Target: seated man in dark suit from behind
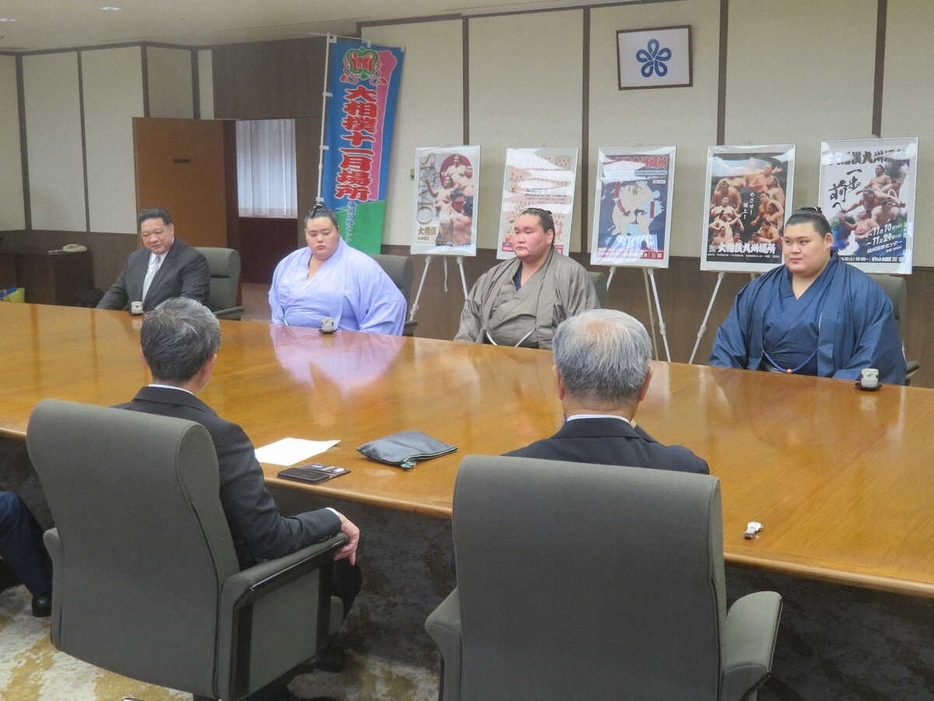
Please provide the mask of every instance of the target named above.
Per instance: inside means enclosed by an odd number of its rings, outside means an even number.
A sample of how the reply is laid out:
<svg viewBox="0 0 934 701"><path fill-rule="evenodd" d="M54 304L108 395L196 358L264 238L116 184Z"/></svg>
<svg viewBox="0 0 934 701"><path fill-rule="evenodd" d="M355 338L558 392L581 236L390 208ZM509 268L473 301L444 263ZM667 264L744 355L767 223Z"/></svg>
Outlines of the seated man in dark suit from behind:
<svg viewBox="0 0 934 701"><path fill-rule="evenodd" d="M177 298L166 301L145 316L141 330L142 355L152 375L152 383L140 390L131 402L117 406L130 410L190 420L202 424L209 432L217 452L220 483L220 497L242 569L259 561L280 557L342 532L348 536L349 543L336 552L331 592L344 600L346 614L360 587L360 574L355 565L360 530L338 511L328 507L283 518L264 482L264 474L255 456L254 446L241 427L221 418L195 395L207 385L215 363L221 338L219 323L210 310L195 300ZM293 698L281 680L249 697L250 701ZM333 656L337 651L332 647L328 655ZM328 668L336 664L332 658Z"/></svg>
<svg viewBox="0 0 934 701"><path fill-rule="evenodd" d="M510 456L541 458L576 462L664 469L705 474L709 472L707 463L684 447L662 445L631 423L640 402L647 392L651 378L651 342L643 325L636 319L618 310L600 309L585 312L562 322L555 333L553 350L558 394L562 404L566 423L551 437L506 454Z"/></svg>
<svg viewBox="0 0 934 701"><path fill-rule="evenodd" d="M143 247L130 254L119 276L97 305L99 309L126 309L133 300L142 302L144 312L153 309L167 299L183 296L207 304L210 290L210 273L207 261L201 252L174 236L174 226L168 212L158 207L141 211L137 216L138 228Z"/></svg>
<svg viewBox="0 0 934 701"><path fill-rule="evenodd" d="M48 617L51 613L52 566L42 540L43 530L23 500L12 492L0 491L0 553L15 576L25 585L32 595L31 613L36 617Z"/></svg>

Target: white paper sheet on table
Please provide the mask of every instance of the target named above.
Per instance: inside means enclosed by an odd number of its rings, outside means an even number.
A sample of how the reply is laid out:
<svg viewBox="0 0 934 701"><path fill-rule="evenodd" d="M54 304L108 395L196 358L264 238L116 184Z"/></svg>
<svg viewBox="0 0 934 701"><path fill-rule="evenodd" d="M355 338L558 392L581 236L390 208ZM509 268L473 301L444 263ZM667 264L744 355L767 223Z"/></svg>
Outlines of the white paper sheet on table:
<svg viewBox="0 0 934 701"><path fill-rule="evenodd" d="M317 441L288 437L256 449L255 454L259 462L277 465L288 466L307 459L324 452L340 442L339 440Z"/></svg>

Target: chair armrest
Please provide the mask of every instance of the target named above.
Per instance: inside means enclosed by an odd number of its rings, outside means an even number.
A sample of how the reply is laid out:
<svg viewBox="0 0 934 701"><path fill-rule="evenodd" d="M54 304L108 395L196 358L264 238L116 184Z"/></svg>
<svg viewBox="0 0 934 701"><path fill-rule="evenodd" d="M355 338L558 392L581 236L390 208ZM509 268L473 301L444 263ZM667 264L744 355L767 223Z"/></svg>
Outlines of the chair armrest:
<svg viewBox="0 0 934 701"><path fill-rule="evenodd" d="M61 563L62 561L61 539L56 528L52 528L44 533L43 538L44 544L53 563L53 567ZM53 576L55 570L53 568Z"/></svg>
<svg viewBox="0 0 934 701"><path fill-rule="evenodd" d="M908 360L906 363L906 384L910 385L912 378L920 369L920 364L918 361Z"/></svg>
<svg viewBox="0 0 934 701"><path fill-rule="evenodd" d="M735 602L728 613L721 632L722 665L721 670L721 701L740 701L753 689L766 680L770 672L782 606L781 596L774 592L757 592L743 597Z"/></svg>
<svg viewBox="0 0 934 701"><path fill-rule="evenodd" d="M231 307L212 311L216 318L223 319L240 320L246 309L242 306L234 306L236 307Z"/></svg>
<svg viewBox="0 0 934 701"><path fill-rule="evenodd" d="M328 539L306 547L277 559L265 561L234 574L225 581L222 588L222 608L242 606L268 593L311 570L318 569L323 562L330 562L330 558L323 557L332 553L344 545L348 540L345 534L339 534Z"/></svg>
<svg viewBox="0 0 934 701"><path fill-rule="evenodd" d="M462 659L462 645L461 614L458 590L455 588L452 592L428 617L425 624L426 630L438 646L443 659L442 698L455 700L460 698Z"/></svg>
<svg viewBox="0 0 934 701"><path fill-rule="evenodd" d="M63 587L59 585L58 578L64 570L62 544L57 528L52 528L44 533L43 540L46 549L52 562L53 584L53 591L63 591ZM60 625L61 615L61 597L52 597L52 618L50 632L50 639L56 647L60 647L61 637Z"/></svg>
<svg viewBox="0 0 934 701"><path fill-rule="evenodd" d="M254 691L289 669L314 656L316 649L325 644L329 630L330 597L329 586L334 553L347 542L347 535L340 534L279 558L260 563L227 578L221 585L218 628L217 676L218 696L238 698ZM269 677L268 671L279 665L285 667Z"/></svg>

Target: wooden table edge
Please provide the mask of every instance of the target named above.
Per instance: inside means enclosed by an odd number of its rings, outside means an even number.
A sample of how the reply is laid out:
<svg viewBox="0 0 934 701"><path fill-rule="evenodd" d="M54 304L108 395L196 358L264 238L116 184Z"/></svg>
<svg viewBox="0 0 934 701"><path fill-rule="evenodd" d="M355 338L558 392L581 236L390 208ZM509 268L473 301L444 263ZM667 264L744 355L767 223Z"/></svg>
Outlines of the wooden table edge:
<svg viewBox="0 0 934 701"><path fill-rule="evenodd" d="M727 563L808 579L904 595L930 598L934 598L934 583L917 581L852 572L844 572L826 567L748 556L725 552L724 557Z"/></svg>
<svg viewBox="0 0 934 701"><path fill-rule="evenodd" d="M349 492L342 489L337 485L332 486L304 484L291 480L286 480L266 475L265 480L266 484L280 489L305 491L320 497L326 497L391 509L397 511L417 513L441 519L452 520L452 508L450 504L444 505L429 504L402 499L381 497L377 495L361 494L357 492Z"/></svg>

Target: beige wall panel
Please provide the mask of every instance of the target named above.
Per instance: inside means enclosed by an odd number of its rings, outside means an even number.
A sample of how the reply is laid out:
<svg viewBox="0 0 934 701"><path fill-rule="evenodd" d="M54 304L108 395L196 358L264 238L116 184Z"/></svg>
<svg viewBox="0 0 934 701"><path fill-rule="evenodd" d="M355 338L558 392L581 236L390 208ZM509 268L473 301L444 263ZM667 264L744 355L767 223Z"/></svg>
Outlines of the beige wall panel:
<svg viewBox="0 0 934 701"><path fill-rule="evenodd" d="M189 119L194 117L193 105L191 51L187 50L158 47L146 47L147 56L150 117L184 118Z"/></svg>
<svg viewBox="0 0 934 701"><path fill-rule="evenodd" d="M510 147L581 147L583 10L572 10L472 19L469 25L470 141L482 145L479 203L479 247L496 248L504 172L505 150ZM572 251L580 251L580 184L582 176L578 155L578 183L570 242Z"/></svg>
<svg viewBox="0 0 934 701"><path fill-rule="evenodd" d="M32 225L34 229L85 231L86 225L77 52L27 55L23 60L29 180Z"/></svg>
<svg viewBox="0 0 934 701"><path fill-rule="evenodd" d="M934 266L934 212L924 196L934 182L934 120L929 87L934 79L934 43L931 39L931 29L934 25L934 5L928 0L889 0L885 64L882 122L882 137L918 137L920 166L917 176L918 194L916 201L913 259L914 266Z"/></svg>
<svg viewBox="0 0 934 701"><path fill-rule="evenodd" d="M410 245L412 240L414 183L412 176L416 148L461 145L463 141L463 99L462 20L451 20L365 28L362 37L386 46L404 47L403 72L392 149L387 197L386 223L383 240L385 244ZM482 172L481 183L487 175Z"/></svg>
<svg viewBox="0 0 934 701"><path fill-rule="evenodd" d="M813 205L818 195L820 141L871 137L877 0L791 0L772 4L757 0L734 0L730 1L726 128L726 145L793 143L797 145L794 196L794 207Z"/></svg>
<svg viewBox="0 0 934 701"><path fill-rule="evenodd" d="M199 83L200 119L214 119L214 96L213 73L213 52L210 50L202 50L198 52L198 69Z"/></svg>
<svg viewBox="0 0 934 701"><path fill-rule="evenodd" d="M135 234L135 215L136 201L132 118L143 116L143 101L141 51L139 47L120 48L85 51L81 54L85 121L85 141L87 156L88 193L91 231L99 232Z"/></svg>
<svg viewBox="0 0 934 701"><path fill-rule="evenodd" d="M587 231L592 230L593 198L596 192L597 153L600 147L651 145L677 146L670 254L699 257L706 162L706 147L716 141L718 100L719 0L696 0L690 3L662 3L640 6L624 6L593 10L591 14L590 97L590 195L587 204ZM691 25L693 87L624 90L618 90L616 31L679 25Z"/></svg>
<svg viewBox="0 0 934 701"><path fill-rule="evenodd" d="M0 231L25 229L21 151L15 56L0 56Z"/></svg>

